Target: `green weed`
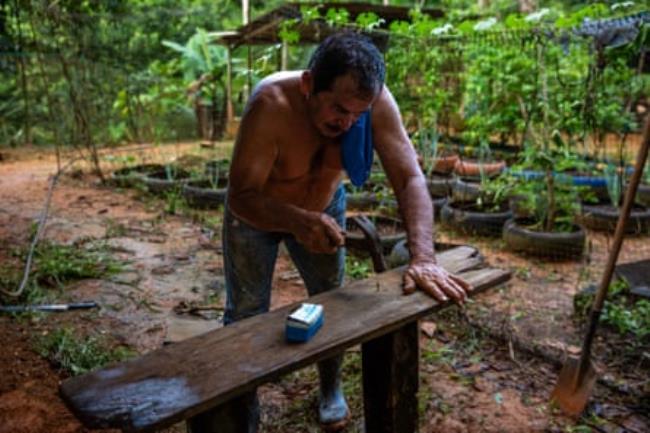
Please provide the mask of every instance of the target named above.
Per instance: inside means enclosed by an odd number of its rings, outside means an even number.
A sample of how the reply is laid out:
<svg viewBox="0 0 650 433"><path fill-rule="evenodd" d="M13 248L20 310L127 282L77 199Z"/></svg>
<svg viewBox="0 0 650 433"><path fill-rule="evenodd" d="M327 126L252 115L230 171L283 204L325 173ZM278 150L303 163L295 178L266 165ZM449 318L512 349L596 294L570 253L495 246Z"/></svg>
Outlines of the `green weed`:
<svg viewBox="0 0 650 433"><path fill-rule="evenodd" d="M444 345L440 347L436 347L435 341L429 342L429 344L422 348L422 354L421 354L423 362L429 364L452 364L454 360L454 351L450 346Z"/></svg>
<svg viewBox="0 0 650 433"><path fill-rule="evenodd" d="M19 298L1 299L6 303L35 303L44 301L47 297L46 288L51 287L61 287L69 281L88 278L98 278L120 272L122 264L111 256L106 244L100 243L86 246L74 245L59 245L44 240L36 246L29 280L23 293ZM27 248L20 248L11 252L15 260L0 267L0 287L12 292L17 290L23 278L23 267L27 254Z"/></svg>
<svg viewBox="0 0 650 433"><path fill-rule="evenodd" d="M604 304L601 316L602 321L614 329L621 334L631 334L642 339L650 335L650 301L642 299L635 302L629 295L629 286L625 280L620 279L612 282L608 289L607 299ZM588 316L594 298L594 294L581 292L574 297L574 311L578 319L583 320Z"/></svg>
<svg viewBox="0 0 650 433"><path fill-rule="evenodd" d="M83 337L75 334L71 328L62 328L54 331L37 339L35 344L38 353L51 362L73 375L78 375L104 366L110 363L122 361L134 356L135 352L124 347L112 348L105 338L95 336Z"/></svg>
<svg viewBox="0 0 650 433"><path fill-rule="evenodd" d="M36 249L34 256L35 260L33 272L33 277L38 283L53 286L60 286L69 281L88 278L98 278L116 273L121 270L121 263L111 257L105 243L97 244L86 247L71 245L59 245L46 241L39 244Z"/></svg>
<svg viewBox="0 0 650 433"><path fill-rule="evenodd" d="M346 276L354 280L364 279L369 277L373 273L373 269L372 260L369 258L361 258L354 256L350 255L346 255Z"/></svg>
<svg viewBox="0 0 650 433"><path fill-rule="evenodd" d="M165 203L165 213L172 215L176 215L181 214L187 210L188 206L185 199L180 191L176 189L166 192L164 197Z"/></svg>

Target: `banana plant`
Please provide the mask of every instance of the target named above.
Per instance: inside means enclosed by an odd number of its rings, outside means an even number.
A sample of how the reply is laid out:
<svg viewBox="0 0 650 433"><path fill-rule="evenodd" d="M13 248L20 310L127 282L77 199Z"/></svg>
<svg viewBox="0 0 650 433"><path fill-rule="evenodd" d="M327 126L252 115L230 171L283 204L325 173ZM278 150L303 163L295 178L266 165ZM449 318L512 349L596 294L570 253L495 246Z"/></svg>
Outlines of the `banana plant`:
<svg viewBox="0 0 650 433"><path fill-rule="evenodd" d="M199 28L193 36L184 45L168 40L162 41L163 45L181 54L181 67L185 80L188 84L188 91L194 98L195 111L201 105L207 103L212 106L213 127L210 135L211 140L217 139L220 132L216 126L218 124L223 126L223 120L217 118L217 107L221 96L221 115L225 114L226 98L226 85L228 61L228 55L226 47L214 43L214 36L203 29ZM241 62L233 58L233 74L239 77L243 71L237 65Z"/></svg>

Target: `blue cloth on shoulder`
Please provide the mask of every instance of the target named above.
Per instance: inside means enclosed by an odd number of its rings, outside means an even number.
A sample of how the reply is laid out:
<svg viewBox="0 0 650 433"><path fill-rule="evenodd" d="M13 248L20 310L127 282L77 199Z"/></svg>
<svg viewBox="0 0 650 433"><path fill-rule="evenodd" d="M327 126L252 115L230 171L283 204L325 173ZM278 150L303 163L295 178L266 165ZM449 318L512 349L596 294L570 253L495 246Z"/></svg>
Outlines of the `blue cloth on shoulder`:
<svg viewBox="0 0 650 433"><path fill-rule="evenodd" d="M341 150L342 164L348 175L352 183L356 186L361 186L368 179L373 161L373 147L371 117L370 111L365 111L359 118L342 137Z"/></svg>

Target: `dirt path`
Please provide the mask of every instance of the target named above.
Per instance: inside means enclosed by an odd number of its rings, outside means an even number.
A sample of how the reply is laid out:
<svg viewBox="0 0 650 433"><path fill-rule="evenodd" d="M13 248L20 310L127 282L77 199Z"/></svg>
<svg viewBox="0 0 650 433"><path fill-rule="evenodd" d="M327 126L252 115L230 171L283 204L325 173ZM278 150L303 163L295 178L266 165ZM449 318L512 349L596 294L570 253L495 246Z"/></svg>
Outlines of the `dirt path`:
<svg viewBox="0 0 650 433"><path fill-rule="evenodd" d="M64 376L34 351L34 337L66 325L84 333L106 335L115 345L124 345L143 353L207 327L218 327L224 299L223 269L218 228L221 212L170 214L163 212L166 203L132 190L118 190L98 186L94 179L73 170L74 176L63 177L55 192L45 238L58 243L78 245L99 240L107 243L113 256L127 263L120 273L104 279L78 281L51 295L55 301L95 300L103 307L98 311L66 313L54 316L37 315L27 319L0 317L0 346L12 348L0 352L0 433L68 433L85 431L59 399L56 388ZM607 252L608 237L592 234L590 263L543 263L504 253L499 242L465 238L439 230L439 239L476 245L492 265L512 269L514 278L506 287L484 294L462 314L453 309L423 322L431 336L422 335L421 392L421 431L431 433L476 432L591 431L586 419L576 422L562 417L547 401L557 374L556 367L519 349L518 344L557 356L579 344L580 331L571 318L573 293L599 277ZM47 178L56 168L52 156L29 157L22 153L0 162L0 260L11 260L11 248L27 244L31 226L41 211L47 189ZM318 432L315 411L317 403L317 377L314 368L308 368L262 388L263 416L262 432ZM602 386L597 389L598 419L604 419L602 431L650 432L648 420L629 408L623 397ZM306 295L301 280L285 255L280 256L274 279L273 308L301 299ZM165 161L192 153L198 160L227 155L227 150L201 149L188 144L130 153L143 161ZM346 356L346 385L355 420L348 431L361 431L362 419L358 348ZM647 237L626 241L622 261L650 256ZM173 312L190 304L210 305L207 319ZM607 369L612 382L627 380L632 386L636 377L627 378L620 369ZM165 431L184 432L183 424ZM642 364L639 371L648 373L648 364ZM484 331L499 338L486 338ZM578 424L584 430L570 430Z"/></svg>

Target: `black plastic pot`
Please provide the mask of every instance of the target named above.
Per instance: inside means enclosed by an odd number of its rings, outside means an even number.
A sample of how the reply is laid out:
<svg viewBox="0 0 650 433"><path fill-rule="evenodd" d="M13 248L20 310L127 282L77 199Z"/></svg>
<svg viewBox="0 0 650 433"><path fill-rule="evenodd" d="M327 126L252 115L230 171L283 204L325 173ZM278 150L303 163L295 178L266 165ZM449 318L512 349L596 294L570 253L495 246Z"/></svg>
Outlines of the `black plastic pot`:
<svg viewBox="0 0 650 433"><path fill-rule="evenodd" d="M211 180L201 180L191 181L184 185L183 184L182 195L190 207L198 209L216 209L224 203L227 192L228 178L222 177L215 182Z"/></svg>
<svg viewBox="0 0 650 433"><path fill-rule="evenodd" d="M109 181L113 185L121 187L133 187L140 183L142 183L145 176L156 171L164 170L164 166L160 164L142 164L134 166L121 168L112 172Z"/></svg>
<svg viewBox="0 0 650 433"><path fill-rule="evenodd" d="M506 203L502 204L497 211L491 212L481 211L475 203L462 203L452 202L445 204L442 208L440 218L441 222L445 225L464 234L488 236L497 237L501 235L504 223L513 216Z"/></svg>
<svg viewBox="0 0 650 433"><path fill-rule="evenodd" d="M406 232L401 220L393 218L375 215L368 215L368 217L374 225L381 242L384 254L388 254L396 243L402 240L406 239ZM349 219L346 222L346 248L359 251L367 251L366 238L359 228L353 225Z"/></svg>
<svg viewBox="0 0 650 433"><path fill-rule="evenodd" d="M190 181L190 173L183 169L177 168L163 168L161 170L151 173L144 177L143 181L149 192L159 195L163 195L169 192L178 191L180 192L184 184Z"/></svg>
<svg viewBox="0 0 650 433"><path fill-rule="evenodd" d="M583 255L585 247L586 234L584 229L578 225L574 225L574 231L570 232L545 232L535 231L528 228L533 221L529 219L511 219L506 222L503 228L503 238L509 249L520 252L536 256L559 260L575 260L580 259Z"/></svg>
<svg viewBox="0 0 650 433"><path fill-rule="evenodd" d="M590 229L598 231L604 231L614 233L619 218L620 208L607 204L600 203L596 204L583 204L581 214L578 218L578 222ZM649 232L650 228L650 210L643 206L638 205L634 205L625 226L625 234L636 235Z"/></svg>

